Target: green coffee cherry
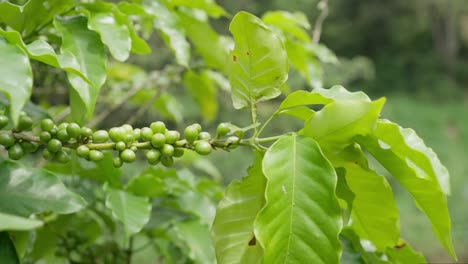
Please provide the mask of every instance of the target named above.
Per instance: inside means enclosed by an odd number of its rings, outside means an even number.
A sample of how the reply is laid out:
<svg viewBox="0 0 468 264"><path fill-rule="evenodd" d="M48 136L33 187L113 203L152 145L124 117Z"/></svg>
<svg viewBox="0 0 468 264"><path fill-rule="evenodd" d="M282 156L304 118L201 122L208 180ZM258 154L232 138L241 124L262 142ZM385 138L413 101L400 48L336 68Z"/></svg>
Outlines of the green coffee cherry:
<svg viewBox="0 0 468 264"><path fill-rule="evenodd" d="M222 137L228 134L230 131L229 125L226 123L220 123L217 128L216 132L219 137Z"/></svg>
<svg viewBox="0 0 468 264"><path fill-rule="evenodd" d="M135 140L134 136L132 132L128 133L126 133L124 137L124 142L129 143L133 142Z"/></svg>
<svg viewBox="0 0 468 264"><path fill-rule="evenodd" d="M78 124L74 123L70 123L67 127L66 130L68 134L71 138L78 138L81 134L81 128Z"/></svg>
<svg viewBox="0 0 468 264"><path fill-rule="evenodd" d="M62 163L66 163L70 161L70 159L69 155L66 151L62 149L61 151L60 149L60 151L56 153L55 157L58 162Z"/></svg>
<svg viewBox="0 0 468 264"><path fill-rule="evenodd" d="M55 125L53 121L54 120L48 119L45 119L41 120L40 126L42 131L46 131L48 132L52 130L55 126Z"/></svg>
<svg viewBox="0 0 468 264"><path fill-rule="evenodd" d="M49 132L45 131L43 131L39 136L41 142L46 143L52 138L51 134Z"/></svg>
<svg viewBox="0 0 468 264"><path fill-rule="evenodd" d="M192 143L197 140L200 132L199 133L198 128L193 125L186 127L184 131L184 137L188 142Z"/></svg>
<svg viewBox="0 0 468 264"><path fill-rule="evenodd" d="M158 148L164 146L165 142L166 144L166 139L164 135L160 133L157 133L152 136L151 143L153 147Z"/></svg>
<svg viewBox="0 0 468 264"><path fill-rule="evenodd" d="M140 140L141 136L141 129L139 128L135 128L133 131L134 140L136 141Z"/></svg>
<svg viewBox="0 0 468 264"><path fill-rule="evenodd" d="M136 160L136 156L135 152L129 149L126 149L120 153L120 158L121 158L123 162L130 163Z"/></svg>
<svg viewBox="0 0 468 264"><path fill-rule="evenodd" d="M164 145L161 149L161 154L165 156L172 156L174 153L174 147L172 145L168 144L164 144Z"/></svg>
<svg viewBox="0 0 468 264"><path fill-rule="evenodd" d="M0 134L0 144L7 148L14 145L15 143L15 137L10 133L2 133L4 134Z"/></svg>
<svg viewBox="0 0 468 264"><path fill-rule="evenodd" d="M106 142L109 138L109 135L107 131L103 130L97 130L99 131L95 131L92 136L93 142L98 143L102 143Z"/></svg>
<svg viewBox="0 0 468 264"><path fill-rule="evenodd" d="M154 134L159 133L164 134L166 130L166 127L164 123L160 121L155 122L151 123L150 127L152 130Z"/></svg>
<svg viewBox="0 0 468 264"><path fill-rule="evenodd" d="M93 133L92 129L91 129L87 127L83 127L82 126L81 131L80 133L82 137L87 138L91 137Z"/></svg>
<svg viewBox="0 0 468 264"><path fill-rule="evenodd" d="M139 149L135 146L133 145L129 147L129 149L135 152L139 151L137 150Z"/></svg>
<svg viewBox="0 0 468 264"><path fill-rule="evenodd" d="M180 137L180 133L178 131L170 130L165 132L166 142L166 143L170 144L174 144Z"/></svg>
<svg viewBox="0 0 468 264"><path fill-rule="evenodd" d="M110 129L109 132L110 139L114 142L124 141L124 140L126 133L124 129L120 127L114 127Z"/></svg>
<svg viewBox="0 0 468 264"><path fill-rule="evenodd" d="M15 144L9 148L8 151L9 158L13 160L17 160L21 159L24 155L25 154L23 149L20 144Z"/></svg>
<svg viewBox="0 0 468 264"><path fill-rule="evenodd" d="M65 131L68 126L69 124L70 123L64 122L62 123L58 126L59 131L61 129L65 129Z"/></svg>
<svg viewBox="0 0 468 264"><path fill-rule="evenodd" d="M206 132L201 132L199 135L198 139L201 140L207 140L211 139L211 137L210 133Z"/></svg>
<svg viewBox="0 0 468 264"><path fill-rule="evenodd" d="M23 149L25 153L31 153L37 150L38 146L35 142L23 141L20 144Z"/></svg>
<svg viewBox="0 0 468 264"><path fill-rule="evenodd" d="M198 154L203 155L207 155L211 153L212 148L211 144L205 141L200 141L195 144L195 150Z"/></svg>
<svg viewBox="0 0 468 264"><path fill-rule="evenodd" d="M60 140L56 139L52 139L48 142L47 147L47 148L50 152L55 153L62 149L62 142Z"/></svg>
<svg viewBox="0 0 468 264"><path fill-rule="evenodd" d="M125 124L120 127L127 133L131 133L133 132L133 128L132 126L128 124Z"/></svg>
<svg viewBox="0 0 468 264"><path fill-rule="evenodd" d="M174 157L178 158L183 156L184 152L184 149L182 148L175 148L174 150L173 157Z"/></svg>
<svg viewBox="0 0 468 264"><path fill-rule="evenodd" d="M166 167L170 167L174 164L174 160L172 156L162 156L160 159L161 164L165 166Z"/></svg>
<svg viewBox="0 0 468 264"><path fill-rule="evenodd" d="M70 140L70 136L67 132L66 127L65 129L61 128L63 129L58 128L60 129L58 130L56 135L57 139L58 139L64 143L68 142Z"/></svg>
<svg viewBox="0 0 468 264"><path fill-rule="evenodd" d="M4 115L0 115L0 129L4 128L7 125L9 121L8 117Z"/></svg>
<svg viewBox="0 0 468 264"><path fill-rule="evenodd" d="M46 160L51 160L53 157L54 156L53 153L51 153L47 148L43 150L42 153L42 157Z"/></svg>
<svg viewBox="0 0 468 264"><path fill-rule="evenodd" d="M80 145L76 150L76 152L78 156L83 158L88 157L89 153L90 153L90 149L86 146L84 145Z"/></svg>
<svg viewBox="0 0 468 264"><path fill-rule="evenodd" d="M113 160L113 166L116 168L120 168L123 164L123 162L121 158L119 157L115 157Z"/></svg>
<svg viewBox="0 0 468 264"><path fill-rule="evenodd" d="M17 129L21 131L29 130L31 129L33 124L33 120L29 116L25 115L26 116L20 116L19 119Z"/></svg>
<svg viewBox="0 0 468 264"><path fill-rule="evenodd" d="M200 124L196 123L191 125L192 126L197 129L197 130L199 133L202 132L202 128Z"/></svg>
<svg viewBox="0 0 468 264"><path fill-rule="evenodd" d="M151 139L154 133L153 132L151 129L152 128L147 127L143 127L141 130L141 139L143 139L145 141L151 141Z"/></svg>
<svg viewBox="0 0 468 264"><path fill-rule="evenodd" d="M103 159L104 157L103 153L101 151L97 150L90 150L89 155L90 160L95 161L99 161Z"/></svg>
<svg viewBox="0 0 468 264"><path fill-rule="evenodd" d="M127 146L126 146L125 142L121 141L117 142L115 146L116 150L121 151L125 150Z"/></svg>
<svg viewBox="0 0 468 264"><path fill-rule="evenodd" d="M161 154L159 150L152 149L154 150L149 150L146 154L146 156L148 163L152 165L155 165L160 162L159 161L161 156Z"/></svg>
<svg viewBox="0 0 468 264"><path fill-rule="evenodd" d="M228 145L237 144L239 142L239 138L236 136L231 136L227 138L226 143Z"/></svg>

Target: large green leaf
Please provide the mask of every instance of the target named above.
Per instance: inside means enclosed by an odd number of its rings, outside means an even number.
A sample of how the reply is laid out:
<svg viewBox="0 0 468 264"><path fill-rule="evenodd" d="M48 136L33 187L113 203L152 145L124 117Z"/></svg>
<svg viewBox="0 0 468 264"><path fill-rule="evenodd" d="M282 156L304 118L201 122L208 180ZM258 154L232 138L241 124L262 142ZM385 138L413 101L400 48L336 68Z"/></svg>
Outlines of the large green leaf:
<svg viewBox="0 0 468 264"><path fill-rule="evenodd" d="M443 168L435 155L432 151L423 144L423 142L412 129L403 129L396 124L386 120L379 120L375 133L366 137L358 137L357 141L386 168L413 197L417 206L423 211L431 222L434 232L452 257L456 258L451 237L451 226L446 197L439 182L439 178L435 174L441 171L446 172Z"/></svg>
<svg viewBox="0 0 468 264"><path fill-rule="evenodd" d="M43 222L35 219L30 219L17 216L9 214L1 213L0 214L0 231L9 230L28 230L37 228L43 225Z"/></svg>
<svg viewBox="0 0 468 264"><path fill-rule="evenodd" d="M13 4L7 1L0 2L0 22L3 22L12 28L25 36L29 35L37 28L44 26L53 19L55 15L62 13L72 8L74 4L74 0L29 0L22 6Z"/></svg>
<svg viewBox="0 0 468 264"><path fill-rule="evenodd" d="M124 21L120 20L111 12L91 12L88 17L88 28L99 33L102 41L109 49L110 52L114 58L120 61L125 61L129 56L131 48L131 42L130 33L128 28Z"/></svg>
<svg viewBox="0 0 468 264"><path fill-rule="evenodd" d="M5 31L0 28L0 33L9 43L14 44L21 48L30 58L47 64L57 68L60 68L68 72L74 73L78 75L86 81L89 82L86 76L83 75L80 71L80 67L75 57L70 53L68 53L57 55L52 47L46 42L42 40L36 40L31 43L26 45L23 41L19 32L15 31Z"/></svg>
<svg viewBox="0 0 468 264"><path fill-rule="evenodd" d="M386 252L385 252L390 262L394 264L419 263L425 263L427 262L424 257L421 253L413 250L407 242L403 241L399 241L397 245L396 245L392 248L387 249Z"/></svg>
<svg viewBox="0 0 468 264"><path fill-rule="evenodd" d="M257 217L255 224L255 234L257 239L264 248L265 252L264 263L338 263L341 252L341 246L338 237L342 225L341 212L335 192L337 177L334 169L330 163L324 156L318 144L312 139L294 135L283 137L273 144L265 154L263 161L263 171L267 181L265 196L266 204Z"/></svg>
<svg viewBox="0 0 468 264"><path fill-rule="evenodd" d="M112 215L123 223L126 232L126 236L130 236L139 232L149 220L151 211L151 204L147 197L139 197L131 194L124 191L114 189L110 189L106 198L105 205L112 211Z"/></svg>
<svg viewBox="0 0 468 264"><path fill-rule="evenodd" d="M209 227L203 224L196 220L190 220L192 221L179 222L175 222L173 226L172 230L177 238L184 243L187 248L188 254L191 260L198 264L215 264L216 262L215 254L212 239L211 241Z"/></svg>
<svg viewBox="0 0 468 264"><path fill-rule="evenodd" d="M343 167L346 171L345 177L347 185L355 196L352 201L351 220L351 225L361 239L367 239L373 243L379 251L383 251L387 247L393 247L397 242L400 236L399 219L398 210L393 195L391 187L384 177L379 175L374 171L369 169L365 155L359 148L352 145L339 153L325 154L335 167Z"/></svg>
<svg viewBox="0 0 468 264"><path fill-rule="evenodd" d="M203 21L199 20L189 13L188 12L178 11L179 21L185 30L185 33L195 48L195 49L202 57L207 66L217 69L223 72L227 75L227 66L228 52L227 48L229 45L231 40L221 36L212 28L208 21Z"/></svg>
<svg viewBox="0 0 468 264"><path fill-rule="evenodd" d="M280 95L281 92L280 87L284 84L287 79L289 67L285 47L279 38L258 18L246 12L239 12L233 19L229 28L235 40L235 46L231 54L229 75L232 89L232 97L235 109L239 109L248 106L252 106L257 102L271 99Z"/></svg>
<svg viewBox="0 0 468 264"><path fill-rule="evenodd" d="M0 91L4 93L8 99L10 104L10 114L14 124L16 125L18 121L19 115L23 107L29 99L32 91L33 80L31 66L28 58L24 51L16 45L5 42L5 40L0 37L0 71L2 75L0 79Z"/></svg>
<svg viewBox="0 0 468 264"><path fill-rule="evenodd" d="M321 65L318 60L311 55L307 50L303 42L287 38L285 41L285 47L288 55L289 61L294 68L297 69L304 79L314 88L323 88L323 79L324 71Z"/></svg>
<svg viewBox="0 0 468 264"><path fill-rule="evenodd" d="M0 232L0 263L9 264L19 264L20 262L14 245L8 233L9 232Z"/></svg>
<svg viewBox="0 0 468 264"><path fill-rule="evenodd" d="M303 134L317 140L322 146L330 149L343 147L350 144L355 136L360 135L366 135L372 133L374 129L381 110L385 102L385 97L376 101L370 102L355 100L344 100L336 101L327 105L305 122Z"/></svg>
<svg viewBox="0 0 468 264"><path fill-rule="evenodd" d="M223 264L228 263L232 264L236 263L256 263L261 258L262 254L256 254L256 259L250 258L249 262L243 262L243 259L251 255L255 256L248 251L259 251L262 253L261 247L255 243L254 228L254 221L258 213L265 203L264 193L266 181L262 171L262 156L257 152L253 166L248 169L248 176L244 177L241 181L232 181L225 191L225 195L218 205L214 222L213 221L212 236L214 241L218 263Z"/></svg>
<svg viewBox="0 0 468 264"><path fill-rule="evenodd" d="M107 59L104 47L97 33L88 29L87 24L87 18L80 16L68 18L55 18L54 24L56 28L62 36L62 43L61 47L62 53L68 52L74 55L80 66L80 70L88 79L91 83L87 83L77 75L73 73L68 73L68 78L73 88L70 92L70 103L72 111L72 115L77 121L81 121L86 116L91 117L93 113L99 91L106 79L106 63Z"/></svg>
<svg viewBox="0 0 468 264"><path fill-rule="evenodd" d="M0 212L10 214L26 217L30 215L47 211L51 211L62 214L72 213L83 209L86 203L83 198L72 192L66 188L57 176L45 170L40 169L28 168L15 162L9 161L4 161L0 167Z"/></svg>
<svg viewBox="0 0 468 264"><path fill-rule="evenodd" d="M205 71L200 74L198 74L192 71L187 71L183 77L183 82L185 87L189 93L195 100L199 107L204 120L207 122L212 122L216 117L218 112L217 93L217 89L206 71Z"/></svg>

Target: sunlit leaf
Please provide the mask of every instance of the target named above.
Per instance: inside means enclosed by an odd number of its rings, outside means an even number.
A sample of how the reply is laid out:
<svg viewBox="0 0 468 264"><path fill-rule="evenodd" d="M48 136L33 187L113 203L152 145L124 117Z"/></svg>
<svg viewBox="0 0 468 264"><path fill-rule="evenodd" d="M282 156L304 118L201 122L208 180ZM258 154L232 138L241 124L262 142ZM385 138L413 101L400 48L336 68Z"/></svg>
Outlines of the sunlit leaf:
<svg viewBox="0 0 468 264"><path fill-rule="evenodd" d="M229 75L231 84L234 107L238 109L249 106L251 107L257 102L271 99L279 96L281 92L280 88L286 80L288 75L288 60L284 46L280 39L258 18L246 12L239 12L233 19L230 25L230 30L233 35L235 42L235 49L231 52L230 65L230 71Z"/></svg>
<svg viewBox="0 0 468 264"><path fill-rule="evenodd" d="M445 177L447 177L446 172L431 149L427 148L419 137L410 129L403 129L396 124L386 120L380 120L373 135L369 135L365 137L358 137L357 140L362 146L384 166L413 197L417 206L426 214L432 225L433 230L438 238L452 257L456 258L451 237L451 224L448 210L446 197L441 186L444 182Z"/></svg>
<svg viewBox="0 0 468 264"><path fill-rule="evenodd" d="M62 36L62 43L61 47L62 53L72 53L77 60L80 66L80 70L88 79L91 83L87 83L77 75L73 73L68 73L68 78L73 88L70 92L70 104L72 111L72 115L76 121L80 121L86 116L91 117L93 113L99 91L106 79L106 63L107 59L104 48L99 36L96 32L89 30L87 26L87 18L80 16L68 18L55 18L54 23L56 28Z"/></svg>
<svg viewBox="0 0 468 264"><path fill-rule="evenodd" d="M342 225L341 212L335 192L337 177L334 169L330 163L324 156L317 143L313 139L292 135L283 137L273 144L265 154L263 161L263 171L267 180L267 185L265 193L266 204L257 217L255 224L255 236L265 250L264 263L338 263L341 252L341 246L338 237Z"/></svg>
<svg viewBox="0 0 468 264"><path fill-rule="evenodd" d="M392 263L396 264L415 263L427 263L423 255L419 252L414 251L406 241L399 241L398 244L393 247L386 250L386 254L391 262Z"/></svg>
<svg viewBox="0 0 468 264"><path fill-rule="evenodd" d="M23 107L29 99L31 95L33 82L32 71L29 60L26 53L16 45L7 43L1 36L0 39L0 71L2 75L0 79L0 91L3 92L8 99L10 104L9 108L11 117L15 125L17 124L20 113Z"/></svg>
<svg viewBox="0 0 468 264"><path fill-rule="evenodd" d="M335 167L342 167L346 171L345 176L347 185L354 195L352 202L351 219L351 225L361 239L369 239L377 248L382 251L387 247L391 247L395 245L400 237L399 218L398 210L394 199L391 187L384 177L379 175L368 167L366 158L360 149L353 146L351 146L339 153L330 153L326 155Z"/></svg>
<svg viewBox="0 0 468 264"><path fill-rule="evenodd" d="M28 230L37 228L43 225L43 222L39 220L20 217L15 215L0 213L0 231L9 230Z"/></svg>
<svg viewBox="0 0 468 264"><path fill-rule="evenodd" d="M266 180L262 172L262 156L258 153L256 153L255 163L248 169L248 176L244 177L241 181L232 181L225 191L225 195L218 205L215 219L213 223L212 234L215 246L218 263L240 263L254 263L260 259L263 254L261 246L255 243L254 228L254 221L258 213L265 203L264 192ZM253 254L259 251L260 254ZM244 258L249 258L248 262Z"/></svg>
<svg viewBox="0 0 468 264"><path fill-rule="evenodd" d="M168 0L171 5L179 6L183 6L191 8L193 8L205 11L208 15L214 18L218 18L222 16L227 16L227 12L213 0L193 0L189 1L183 0Z"/></svg>
<svg viewBox="0 0 468 264"><path fill-rule="evenodd" d="M67 189L57 176L45 170L39 169L29 168L11 161L4 161L0 167L0 212L20 216L26 217L30 215L47 211L52 211L61 214L66 214L76 212L84 208L86 204L83 198Z"/></svg>
<svg viewBox="0 0 468 264"><path fill-rule="evenodd" d="M308 20L304 13L300 12L291 13L284 11L271 11L266 13L262 16L262 20L268 25L274 26L280 29L285 33L289 34L303 42L310 42L311 40L306 30L310 30L310 25Z"/></svg>

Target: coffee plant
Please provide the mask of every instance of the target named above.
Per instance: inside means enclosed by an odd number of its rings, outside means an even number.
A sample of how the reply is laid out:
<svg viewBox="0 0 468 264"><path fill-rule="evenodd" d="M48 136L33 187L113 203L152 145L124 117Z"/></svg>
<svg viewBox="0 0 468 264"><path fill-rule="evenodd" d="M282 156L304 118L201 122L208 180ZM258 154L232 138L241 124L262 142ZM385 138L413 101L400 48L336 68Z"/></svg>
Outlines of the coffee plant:
<svg viewBox="0 0 468 264"><path fill-rule="evenodd" d="M351 92L340 86L322 88L323 64L338 63L335 54L307 34L311 27L304 14L279 11L265 13L261 19L243 11L233 16L212 1L146 0L129 2L31 0L0 3L0 89L6 97L1 97L0 141L3 160L0 169L0 263L337 263L425 263L425 259L401 238L399 215L391 187L378 164L410 194L418 208L428 217L435 234L452 258L456 259L451 237L451 229L446 196L450 193L448 173L435 154L414 131L379 117L386 98L372 100L364 92ZM172 127L183 120L174 107L175 95L168 92L168 87L180 84L198 105L205 125L216 119L218 91L230 93L235 110L247 109L250 114L248 126L239 126L227 121L212 127L194 123L178 131ZM232 181L224 191L218 178L203 177L213 167L203 156L232 151L237 148L249 148L253 153L252 165L242 179ZM135 65L122 63L132 54L150 54L149 36L159 36L173 52L176 61L161 70L146 72ZM124 124L106 130L104 121L111 114L121 119L115 111L138 96L146 99L131 119L133 124L156 105L161 118L140 127ZM36 79L49 84L66 77L69 107L62 109L31 103L38 100ZM211 26L209 19L231 19L229 30L233 37L219 35ZM311 89L293 89L286 84L290 66ZM260 102L282 98L275 111L265 118L258 109ZM291 124L285 133L264 136L281 116ZM98 97L112 101L94 117ZM205 172L191 170L190 165L198 162ZM112 84L113 89L103 95L101 88ZM137 170L145 159L147 168ZM133 177L120 178L124 171ZM132 176L132 170L143 171ZM158 56L158 51L145 56ZM125 84L135 89L122 89ZM54 102L54 92L48 100Z"/></svg>

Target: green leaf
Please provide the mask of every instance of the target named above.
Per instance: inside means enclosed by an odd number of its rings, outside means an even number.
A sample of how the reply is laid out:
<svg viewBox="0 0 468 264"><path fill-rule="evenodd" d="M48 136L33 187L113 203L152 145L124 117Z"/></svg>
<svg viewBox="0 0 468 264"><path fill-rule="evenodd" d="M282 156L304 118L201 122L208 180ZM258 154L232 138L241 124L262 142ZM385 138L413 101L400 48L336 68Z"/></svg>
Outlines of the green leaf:
<svg viewBox="0 0 468 264"><path fill-rule="evenodd" d="M184 243L188 249L188 254L190 258L195 263L201 264L205 264L216 263L215 253L212 240L210 238L210 232L208 226L203 224L196 220L190 220L192 221L179 222L175 222L172 230L175 234L178 239L184 242Z"/></svg>
<svg viewBox="0 0 468 264"><path fill-rule="evenodd" d="M182 115L183 106L177 99L177 98L166 92L162 92L159 97L154 104L154 107L158 110L160 115L177 123L182 123L183 119L183 113Z"/></svg>
<svg viewBox="0 0 468 264"><path fill-rule="evenodd" d="M202 56L204 61L208 66L219 70L227 74L227 66L228 52L227 48L232 40L225 37L219 36L210 25L208 21L201 21L197 19L192 15L187 12L178 11L179 21L185 30L185 33L194 46L196 51Z"/></svg>
<svg viewBox="0 0 468 264"><path fill-rule="evenodd" d="M313 139L292 135L283 137L273 144L265 154L263 161L263 171L267 181L265 194L266 204L257 217L255 224L255 236L265 250L264 263L338 263L341 252L341 246L338 237L342 225L341 212L335 192L337 177L334 169L330 163L324 156L317 143Z"/></svg>
<svg viewBox="0 0 468 264"><path fill-rule="evenodd" d="M73 118L78 121L82 120L84 116L91 117L93 113L99 91L106 79L106 65L107 59L104 47L97 33L87 28L87 18L80 16L68 18L55 18L54 23L56 28L62 36L62 43L61 47L62 53L71 53L77 60L80 66L80 70L88 79L91 83L87 83L77 75L73 73L68 73L68 78L73 88L70 92L70 102Z"/></svg>
<svg viewBox="0 0 468 264"><path fill-rule="evenodd" d="M217 94L217 90L213 82L206 71L203 71L200 75L192 71L187 71L183 77L183 83L190 95L194 98L198 105L201 111L203 118L206 122L210 122L214 121L217 115L218 111Z"/></svg>
<svg viewBox="0 0 468 264"><path fill-rule="evenodd" d="M385 252L391 262L392 263L396 264L415 263L427 263L427 262L422 254L413 250L410 246L406 241L399 241L398 245L394 247L389 249Z"/></svg>
<svg viewBox="0 0 468 264"><path fill-rule="evenodd" d="M10 44L6 42L0 37L0 71L2 75L0 79L0 91L3 92L8 99L10 104L10 114L14 124L16 127L21 110L29 99L31 95L33 82L32 71L29 60L27 56L22 49L15 45Z"/></svg>
<svg viewBox="0 0 468 264"><path fill-rule="evenodd" d="M307 18L304 13L300 12L291 13L286 11L272 11L265 13L262 17L262 19L267 25L271 25L292 36L304 42L312 42L306 30L310 30L311 26Z"/></svg>
<svg viewBox="0 0 468 264"><path fill-rule="evenodd" d="M0 212L10 214L26 217L30 215L47 211L52 211L61 214L69 214L83 209L86 204L83 198L67 189L57 176L45 170L40 169L28 168L18 163L10 161L5 161L1 164L0 175Z"/></svg>
<svg viewBox="0 0 468 264"><path fill-rule="evenodd" d="M43 222L35 219L30 219L17 216L9 214L1 213L0 214L0 231L9 230L28 230L37 228L43 225Z"/></svg>
<svg viewBox="0 0 468 264"><path fill-rule="evenodd" d="M148 199L149 198L135 196L129 193L120 190L110 189L106 198L105 205L112 211L112 215L123 223L126 232L126 236L130 236L139 232L149 220L151 211L151 204Z"/></svg>
<svg viewBox="0 0 468 264"><path fill-rule="evenodd" d="M293 67L297 69L304 79L314 88L322 88L323 84L324 72L322 67L318 61L308 52L305 46L302 42L294 40L287 38L285 41L285 47L288 55L289 61Z"/></svg>
<svg viewBox="0 0 468 264"><path fill-rule="evenodd" d="M248 106L251 107L259 101L269 100L282 94L280 88L287 79L289 67L288 66L288 60L285 48L280 39L258 18L246 12L239 12L233 19L229 28L234 37L235 43L234 49L231 53L230 67L230 74L229 74L232 90L232 97L235 109L240 109Z"/></svg>
<svg viewBox="0 0 468 264"><path fill-rule="evenodd" d="M193 0L189 1L183 0L169 0L169 4L176 6L183 6L188 7L193 9L197 9L205 11L208 15L214 18L218 18L222 16L227 16L228 14L221 6L217 5L215 1L213 0Z"/></svg>
<svg viewBox="0 0 468 264"><path fill-rule="evenodd" d="M6 264L19 264L20 262L14 245L8 233L9 232L0 232L0 262Z"/></svg>
<svg viewBox="0 0 468 264"><path fill-rule="evenodd" d="M396 124L386 120L379 120L374 135L369 135L365 137L358 137L357 142L362 145L365 149L383 165L413 197L417 206L424 212L432 224L432 228L438 238L452 257L456 259L456 254L453 247L451 236L451 226L446 197L441 187L440 178L445 179L443 175L438 177L435 173L446 172L432 151L424 145L422 141L412 129L405 129L400 127Z"/></svg>
<svg viewBox="0 0 468 264"><path fill-rule="evenodd" d="M216 216L213 225L212 232L218 263L254 263L261 259L263 253L260 246L255 243L254 228L254 221L258 213L265 203L264 193L266 180L262 172L262 156L256 152L254 164L248 169L248 176L244 177L241 181L232 181L226 189L224 198L219 202L216 212ZM251 255L260 257L255 259L250 258L248 262L243 259ZM259 250L261 254L251 254L250 251L256 252Z"/></svg>
<svg viewBox="0 0 468 264"><path fill-rule="evenodd" d="M5 31L0 28L0 33L10 44L15 44L23 50L30 58L47 64L57 68L60 68L68 72L74 73L78 75L86 81L89 82L86 76L83 75L80 71L80 67L75 57L71 53L67 53L59 55L57 55L52 47L46 42L42 40L36 40L30 44L26 45L23 41L20 34L16 31Z"/></svg>
<svg viewBox="0 0 468 264"><path fill-rule="evenodd" d="M25 36L30 35L36 29L44 26L51 21L52 21L55 15L60 14L68 10L74 6L74 0L29 0L22 6L13 4L9 2L5 1L0 2L0 21L8 25L12 28Z"/></svg>
<svg viewBox="0 0 468 264"><path fill-rule="evenodd" d="M383 251L387 247L393 247L397 242L400 236L399 219L398 210L393 195L391 187L384 177L369 169L365 155L358 147L352 145L339 153L327 153L326 155L335 167L343 167L346 171L346 182L354 195L351 216L351 225L361 239L367 239L373 243L379 251Z"/></svg>
<svg viewBox="0 0 468 264"><path fill-rule="evenodd" d="M357 263L386 264L390 264L382 253L378 252L374 248L367 246L366 240L361 240L356 233L352 229L348 228L344 228L340 235L340 239L342 242L344 251L340 263ZM345 258L352 258L354 261L347 262Z"/></svg>
<svg viewBox="0 0 468 264"><path fill-rule="evenodd" d="M303 133L306 136L311 137L318 141L323 146L330 149L337 148L341 148L352 143L354 137L358 135L366 135L372 133L385 101L385 97L376 101L370 102L355 100L344 100L336 101L327 105L305 122Z"/></svg>
<svg viewBox="0 0 468 264"><path fill-rule="evenodd" d="M88 28L99 33L101 38L101 41L108 47L110 52L114 58L120 61L125 61L129 56L131 48L131 40L129 30L126 24L120 20L116 18L114 14L110 12L99 12L97 13L91 12L88 17Z"/></svg>
<svg viewBox="0 0 468 264"><path fill-rule="evenodd" d="M176 13L164 5L156 1L153 1L145 5L147 11L154 16L154 25L160 32L165 42L171 49L174 53L176 57L177 62L181 65L187 67L189 63L190 57L190 46L188 42L185 37L185 32L183 27Z"/></svg>

